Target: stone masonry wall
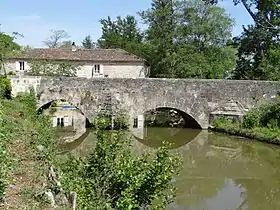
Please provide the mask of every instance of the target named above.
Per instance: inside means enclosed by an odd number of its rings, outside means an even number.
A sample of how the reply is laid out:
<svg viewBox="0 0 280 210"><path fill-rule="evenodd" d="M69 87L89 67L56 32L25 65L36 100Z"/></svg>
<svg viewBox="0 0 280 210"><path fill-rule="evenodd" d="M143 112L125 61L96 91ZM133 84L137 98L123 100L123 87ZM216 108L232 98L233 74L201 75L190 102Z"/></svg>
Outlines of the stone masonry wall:
<svg viewBox="0 0 280 210"><path fill-rule="evenodd" d="M129 115L131 119L130 123L132 123L134 118L150 110L161 107L176 108L188 114L196 120L202 128L208 128L210 114L214 112L244 112L265 100L270 100L275 98L280 89L280 82L256 81L211 80L177 79L158 79L146 78L128 79L106 78L87 79L83 78L54 78L42 77L40 83L37 87L38 106L41 106L53 100L63 99L76 106L82 111L89 120L92 120L105 106L109 106L114 111L120 110L125 112Z"/></svg>

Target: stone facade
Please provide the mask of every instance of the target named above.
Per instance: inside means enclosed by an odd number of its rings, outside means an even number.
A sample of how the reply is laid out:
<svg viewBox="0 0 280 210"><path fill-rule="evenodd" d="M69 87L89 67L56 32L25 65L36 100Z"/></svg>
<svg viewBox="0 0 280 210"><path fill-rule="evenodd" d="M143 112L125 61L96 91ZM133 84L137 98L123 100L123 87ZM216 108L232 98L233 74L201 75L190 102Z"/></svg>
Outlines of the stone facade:
<svg viewBox="0 0 280 210"><path fill-rule="evenodd" d="M77 78L78 77L95 78L99 77L120 78L141 78L149 76L149 68L145 64L145 60L132 54L120 49L74 49L62 49L35 48L21 51L12 55L5 64L5 68L7 73L12 72L18 75L26 74L30 70L31 62L48 61L54 65L54 61L56 63L71 63L79 68L76 73Z"/></svg>
<svg viewBox="0 0 280 210"><path fill-rule="evenodd" d="M114 113L118 110L126 112L130 117L130 124L133 125L134 119L142 115L147 111L162 107L172 108L180 110L186 113L198 122L201 128L207 129L209 125L211 113L222 113L230 115L241 115L249 109L266 100L270 100L276 97L280 90L280 82L256 81L213 80L177 79L156 79L140 78L136 79L98 78L93 79L77 78L55 78L41 77L40 83L36 83L36 89L38 100L38 108L51 101L63 99L80 109L91 122L97 114L109 106ZM12 81L13 89L18 87L14 87L18 83ZM26 80L29 78L20 78ZM141 117L141 125L143 121Z"/></svg>
<svg viewBox="0 0 280 210"><path fill-rule="evenodd" d="M149 76L149 69L142 63L111 63L99 61L100 62L74 62L73 60L73 63L79 66L78 71L77 69L76 75L77 77L94 78L102 77L117 78L144 78ZM12 72L18 75L22 75L27 73L29 70L29 60L20 61L25 63L25 70L19 70L17 66L18 60L11 60L7 62L6 61L5 68L7 73ZM99 69L99 73L95 73L94 71L94 67L95 65L99 65L100 71Z"/></svg>

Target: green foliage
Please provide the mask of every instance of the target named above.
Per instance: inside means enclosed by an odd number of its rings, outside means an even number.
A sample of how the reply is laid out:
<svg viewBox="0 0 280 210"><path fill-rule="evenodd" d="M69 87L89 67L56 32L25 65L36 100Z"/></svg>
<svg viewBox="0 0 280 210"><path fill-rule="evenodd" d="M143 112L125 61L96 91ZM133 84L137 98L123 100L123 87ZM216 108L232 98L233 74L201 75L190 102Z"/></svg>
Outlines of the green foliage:
<svg viewBox="0 0 280 210"><path fill-rule="evenodd" d="M11 97L11 93L12 89L10 79L5 77L0 77L0 98L4 99L2 98L10 99Z"/></svg>
<svg viewBox="0 0 280 210"><path fill-rule="evenodd" d="M100 39L98 41L98 46L101 48L125 48L128 41L129 42L134 42L134 41L139 43L142 39L141 33L140 32L137 26L137 22L135 18L129 15L122 19L119 15L116 21L112 21L110 17L106 19L101 19L100 22L102 25L102 35Z"/></svg>
<svg viewBox="0 0 280 210"><path fill-rule="evenodd" d="M274 102L269 104L262 105L262 106L251 110L245 115L243 123L243 127L251 129L257 127L265 127L280 128L280 101L279 99Z"/></svg>
<svg viewBox="0 0 280 210"><path fill-rule="evenodd" d="M16 75L16 73L12 71L11 71L6 74L8 75Z"/></svg>
<svg viewBox="0 0 280 210"><path fill-rule="evenodd" d="M184 78L223 78L227 71L231 71L235 66L235 50L226 44L231 38L231 30L234 22L221 7L213 6L204 4L202 0L190 0L186 1L178 0L175 1L171 0L166 1L158 0L153 0L150 9L138 13L148 28L142 32L138 28L136 20L133 16L128 16L123 19L119 17L114 22L110 18L101 20L102 28L102 35L98 42L100 48L122 48L145 59L151 70L151 77Z"/></svg>
<svg viewBox="0 0 280 210"><path fill-rule="evenodd" d="M31 89L29 94L20 95L11 100L4 100L0 99L0 160L0 200L4 199L4 192L8 183L12 181L11 179L17 177L16 173L22 173L23 178L24 176L25 170L30 171L28 183L24 183L24 179L20 181L21 190L27 190L28 187L39 186L41 187L40 183L44 182L50 187L49 183L45 181L45 169L55 161L54 155L56 146L54 140L54 131L49 117L42 115L37 115L36 107L37 105L34 89ZM18 164L21 160L28 160L34 163L32 165L25 164L23 169ZM29 206L25 209L30 209L30 205L35 205L36 202L34 197L33 203L28 203L20 204L22 208ZM34 166L35 163L38 169L38 175L35 175ZM38 151L38 146L43 147L42 151ZM32 197L32 192L28 191L29 196Z"/></svg>
<svg viewBox="0 0 280 210"><path fill-rule="evenodd" d="M104 113L100 114L96 117L95 118L94 123L94 127L98 130L111 130L112 128L115 130L123 130L128 128L128 117L126 114L119 112L119 113L114 116L114 117L108 113Z"/></svg>
<svg viewBox="0 0 280 210"><path fill-rule="evenodd" d="M87 36L86 36L84 40L82 42L82 46L86 49L93 49L95 46L95 44L92 39L90 35L89 35Z"/></svg>
<svg viewBox="0 0 280 210"><path fill-rule="evenodd" d="M128 116L123 113L118 113L114 118L114 129L116 130L120 130L127 129L129 125L128 125L127 121L128 123Z"/></svg>
<svg viewBox="0 0 280 210"><path fill-rule="evenodd" d="M131 147L131 138L122 132L109 132L104 130L108 126L105 115L104 119L100 117L95 123L97 129L96 133L97 139L96 147L93 153L88 157L82 158L69 158L61 167L61 178L62 185L67 187L68 191L75 191L78 195L78 209L139 209L143 208L156 209L164 209L169 201L173 198L175 189L170 180L178 173L181 161L178 156L169 154L168 150L164 147L155 152L155 154L149 154L137 155L132 152Z"/></svg>
<svg viewBox="0 0 280 210"><path fill-rule="evenodd" d="M112 120L111 119L111 115L107 113L102 113L104 114L99 114L94 120L94 127L98 130L106 130L111 129L111 124Z"/></svg>
<svg viewBox="0 0 280 210"><path fill-rule="evenodd" d="M257 108L254 108L247 112L244 118L242 123L231 122L224 119L218 119L214 121L213 125L216 130L225 132L231 134L257 139L261 141L266 141L272 143L280 144L280 99L276 99L276 100L270 103L261 106Z"/></svg>
<svg viewBox="0 0 280 210"><path fill-rule="evenodd" d="M6 74L5 67L4 69L4 64L6 59L13 51L21 49L20 48L20 46L16 43L14 41L15 37L10 36L2 32L0 32L0 74L3 70L5 75Z"/></svg>
<svg viewBox="0 0 280 210"><path fill-rule="evenodd" d="M261 111L258 109L253 109L246 113L246 115L244 117L243 123L243 127L246 128L251 129L255 127L259 127L260 125Z"/></svg>
<svg viewBox="0 0 280 210"><path fill-rule="evenodd" d="M233 79L267 80L280 80L280 72L279 67L280 57L275 55L279 54L280 44L279 40L280 14L280 6L278 1L270 0L266 1L246 0L243 1L235 0L233 1L237 4L241 2L254 20L254 24L246 27L243 27L244 31L241 36L236 38L235 40L238 47L238 55L237 66L233 73Z"/></svg>
<svg viewBox="0 0 280 210"><path fill-rule="evenodd" d="M28 74L34 76L61 76L72 77L76 76L76 72L78 71L80 67L76 64L70 63L71 62L66 62L43 60L34 60L30 62L29 63L29 69Z"/></svg>

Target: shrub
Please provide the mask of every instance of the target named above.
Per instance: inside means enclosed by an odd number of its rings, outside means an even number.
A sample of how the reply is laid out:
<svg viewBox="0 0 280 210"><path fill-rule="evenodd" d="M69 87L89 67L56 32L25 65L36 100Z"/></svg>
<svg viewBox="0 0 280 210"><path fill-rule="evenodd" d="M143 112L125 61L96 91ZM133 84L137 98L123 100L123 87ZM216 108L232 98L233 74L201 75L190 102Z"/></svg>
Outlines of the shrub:
<svg viewBox="0 0 280 210"><path fill-rule="evenodd" d="M0 96L3 100L3 98L10 99L11 99L11 93L12 89L10 79L5 77L0 77Z"/></svg>
<svg viewBox="0 0 280 210"><path fill-rule="evenodd" d="M259 127L260 124L261 114L260 110L256 109L251 109L253 110L248 111L244 117L242 125L245 129L246 128L250 129L255 127Z"/></svg>
<svg viewBox="0 0 280 210"><path fill-rule="evenodd" d="M128 122L128 118L125 114L121 113L120 113L116 115L114 119L114 129L119 130L127 129L128 127L129 126L127 122Z"/></svg>
<svg viewBox="0 0 280 210"><path fill-rule="evenodd" d="M268 104L263 105L257 108L255 108L246 113L242 125L245 128L251 129L257 127L276 127L280 128L280 100L278 99Z"/></svg>
<svg viewBox="0 0 280 210"><path fill-rule="evenodd" d="M68 191L76 191L78 195L78 209L147 209L164 209L168 203L174 196L175 188L171 182L171 179L178 174L181 162L179 156L175 155L170 155L166 147L162 147L153 154L149 154L135 155L131 149L131 138L122 132L104 131L108 127L106 117L100 118L95 121L97 141L95 150L91 155L83 159L73 157L67 160L66 163L62 163L61 170L62 185L67 187Z"/></svg>

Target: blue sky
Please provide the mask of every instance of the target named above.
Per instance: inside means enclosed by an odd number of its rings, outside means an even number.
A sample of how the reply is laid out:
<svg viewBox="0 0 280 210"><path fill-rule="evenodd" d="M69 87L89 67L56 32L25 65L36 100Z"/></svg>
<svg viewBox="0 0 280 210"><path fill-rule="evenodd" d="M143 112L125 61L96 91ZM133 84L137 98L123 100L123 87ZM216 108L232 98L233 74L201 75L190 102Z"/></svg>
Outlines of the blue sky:
<svg viewBox="0 0 280 210"><path fill-rule="evenodd" d="M42 41L46 39L50 34L49 29L62 29L68 32L70 39L79 44L86 35L90 34L94 40L98 39L101 34L101 27L99 20L108 16L114 18L117 16L135 15L139 11L144 10L150 7L151 0L82 0L78 1L70 0L0 0L0 6L1 10L0 17L1 31L8 33L15 31L23 34L25 38L21 38L17 41L23 45L30 45L34 47L45 47ZM242 30L242 25L253 23L250 17L242 6L234 6L231 0L224 0L220 5L224 7L229 14L236 20L236 25L233 30L234 35L240 34Z"/></svg>

